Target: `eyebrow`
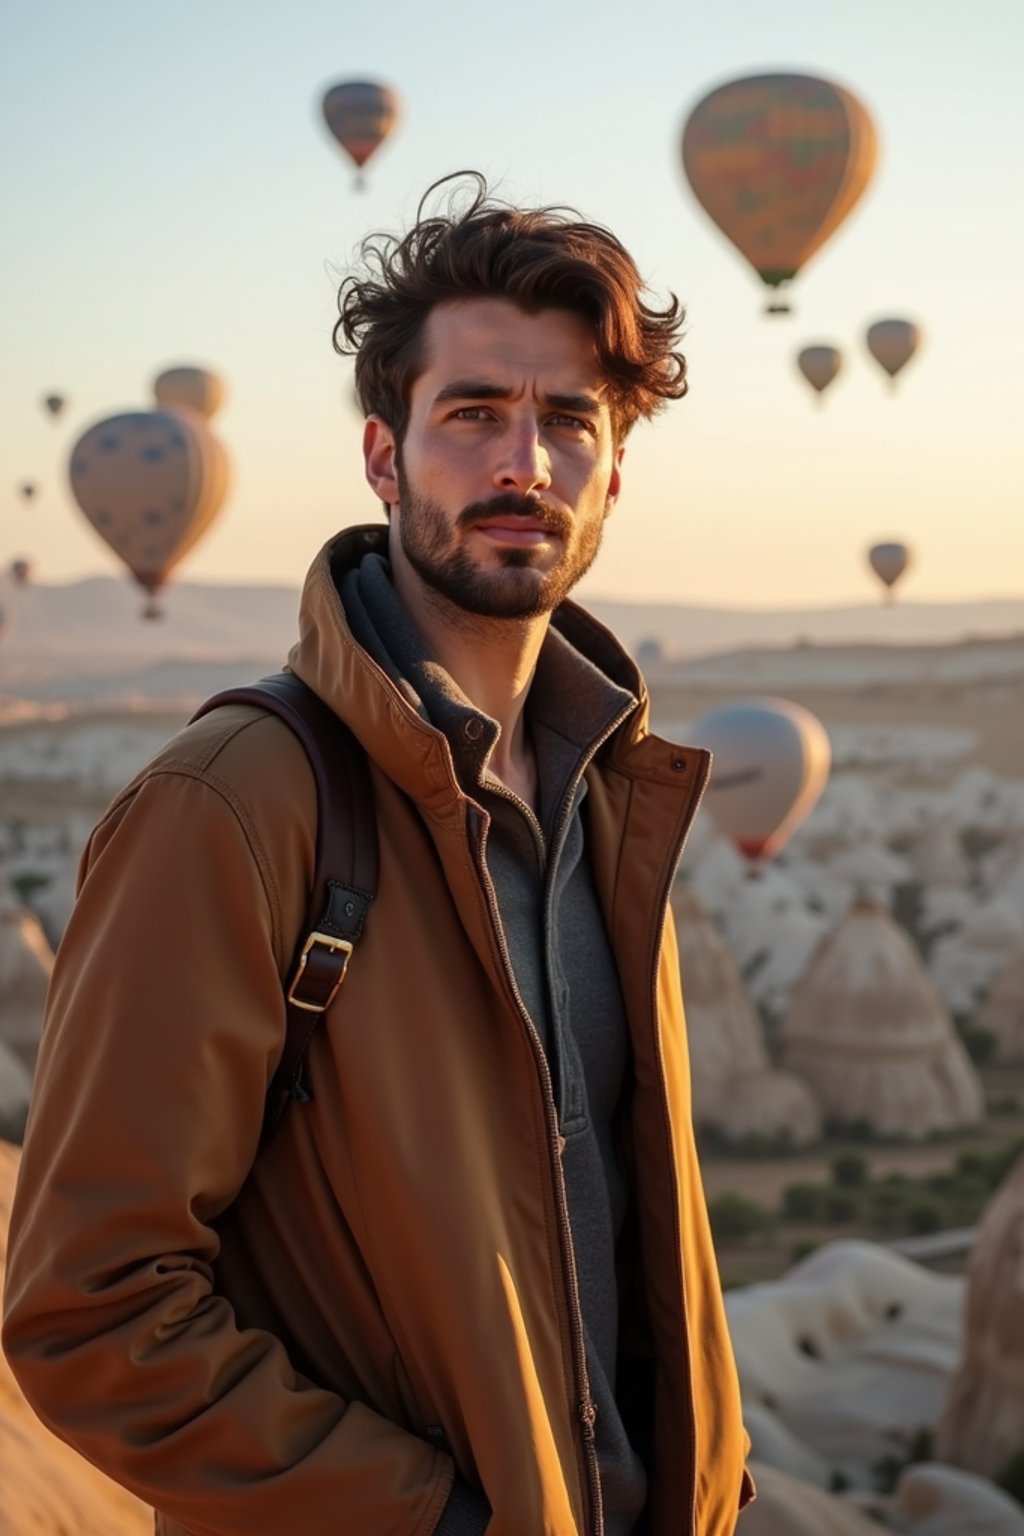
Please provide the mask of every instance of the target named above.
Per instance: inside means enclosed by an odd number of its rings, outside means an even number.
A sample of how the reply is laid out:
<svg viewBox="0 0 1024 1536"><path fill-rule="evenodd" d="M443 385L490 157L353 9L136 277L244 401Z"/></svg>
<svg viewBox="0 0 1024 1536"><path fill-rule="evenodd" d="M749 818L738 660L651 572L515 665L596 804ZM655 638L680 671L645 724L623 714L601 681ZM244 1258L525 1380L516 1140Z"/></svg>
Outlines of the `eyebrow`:
<svg viewBox="0 0 1024 1536"><path fill-rule="evenodd" d="M512 391L507 387L471 379L459 379L451 382L440 389L435 397L434 405L453 400L503 400L511 397ZM544 398L547 405L556 409L587 414L598 414L601 406L600 398L587 394L548 394Z"/></svg>

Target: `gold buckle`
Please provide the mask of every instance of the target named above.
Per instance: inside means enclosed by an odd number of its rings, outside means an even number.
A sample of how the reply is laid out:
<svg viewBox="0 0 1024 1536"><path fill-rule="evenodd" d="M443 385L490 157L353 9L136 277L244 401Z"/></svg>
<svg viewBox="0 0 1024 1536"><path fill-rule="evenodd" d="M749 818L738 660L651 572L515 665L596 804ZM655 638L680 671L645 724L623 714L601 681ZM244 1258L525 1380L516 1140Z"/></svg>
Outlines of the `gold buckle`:
<svg viewBox="0 0 1024 1536"><path fill-rule="evenodd" d="M347 974L347 968L353 949L353 942L314 930L307 939L300 957L298 965L287 994L287 1002L302 1010L321 1014L330 1006ZM318 942L332 953L341 951L345 953L345 959L337 979L326 1001L321 1004L302 1001L294 995L301 981L307 965L309 954Z"/></svg>

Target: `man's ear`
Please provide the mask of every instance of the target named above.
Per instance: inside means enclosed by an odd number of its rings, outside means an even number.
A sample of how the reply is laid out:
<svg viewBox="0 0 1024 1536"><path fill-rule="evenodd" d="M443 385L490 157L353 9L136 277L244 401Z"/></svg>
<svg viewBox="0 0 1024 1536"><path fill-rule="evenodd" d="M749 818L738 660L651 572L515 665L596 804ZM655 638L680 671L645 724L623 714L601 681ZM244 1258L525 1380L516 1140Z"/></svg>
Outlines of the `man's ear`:
<svg viewBox="0 0 1024 1536"><path fill-rule="evenodd" d="M625 445L621 445L615 450L613 468L611 474L606 498L605 517L610 516L613 511L621 490L621 467L625 450Z"/></svg>
<svg viewBox="0 0 1024 1536"><path fill-rule="evenodd" d="M392 429L379 415L371 414L365 421L363 436L364 469L368 484L378 499L390 506L398 502L399 494L396 467L397 444Z"/></svg>

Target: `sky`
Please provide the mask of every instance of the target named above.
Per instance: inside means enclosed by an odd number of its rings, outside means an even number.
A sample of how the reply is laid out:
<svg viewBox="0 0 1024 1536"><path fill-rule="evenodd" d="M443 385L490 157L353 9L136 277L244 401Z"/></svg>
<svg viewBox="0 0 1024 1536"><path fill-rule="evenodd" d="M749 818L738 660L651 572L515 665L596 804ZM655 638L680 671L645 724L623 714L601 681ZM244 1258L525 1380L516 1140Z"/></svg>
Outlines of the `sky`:
<svg viewBox="0 0 1024 1536"><path fill-rule="evenodd" d="M658 0L566 6L531 0L503 6L415 0L183 0L161 7L120 0L41 0L31 8L6 1L0 68L0 200L8 233L0 246L0 565L26 554L44 582L115 572L118 563L75 507L65 472L72 442L100 417L150 405L152 377L171 363L202 363L225 376L229 400L213 422L233 461L233 487L219 520L178 570L199 581L299 582L318 547L339 527L379 516L362 474L360 420L351 403L351 366L330 347L338 281L366 232L406 228L428 183L463 166L478 168L512 200L570 203L620 235L656 294L675 291L686 303L690 394L628 440L621 497L583 594L761 607L866 601L877 591L863 556L871 542L899 538L915 551L903 588L908 599L1024 598L1024 192L1024 119L1019 108L1024 11L1018 0L740 0L698 7ZM765 318L762 285L697 204L680 170L681 125L698 98L726 78L780 69L822 74L855 91L878 123L881 160L863 200L795 283L793 316ZM404 116L361 191L318 114L325 87L355 77L385 80L402 94ZM862 345L866 325L885 315L909 316L924 328L924 345L893 391ZM844 369L820 405L793 366L799 348L821 341L841 347ZM71 403L56 423L38 402L55 389ZM30 505L16 491L26 479L41 487Z"/></svg>

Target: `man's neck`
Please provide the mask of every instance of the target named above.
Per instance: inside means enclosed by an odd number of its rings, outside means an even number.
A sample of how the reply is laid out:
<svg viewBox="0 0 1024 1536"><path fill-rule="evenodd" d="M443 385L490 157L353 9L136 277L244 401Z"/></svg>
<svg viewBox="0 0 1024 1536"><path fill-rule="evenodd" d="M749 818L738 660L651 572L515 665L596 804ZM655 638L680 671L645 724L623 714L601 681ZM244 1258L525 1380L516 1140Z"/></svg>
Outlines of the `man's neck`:
<svg viewBox="0 0 1024 1536"><path fill-rule="evenodd" d="M521 620L504 620L469 614L429 588L402 565L392 565L397 592L439 662L472 704L499 724L501 733L490 759L490 772L534 808L537 802L536 767L523 711L551 616L546 614Z"/></svg>

